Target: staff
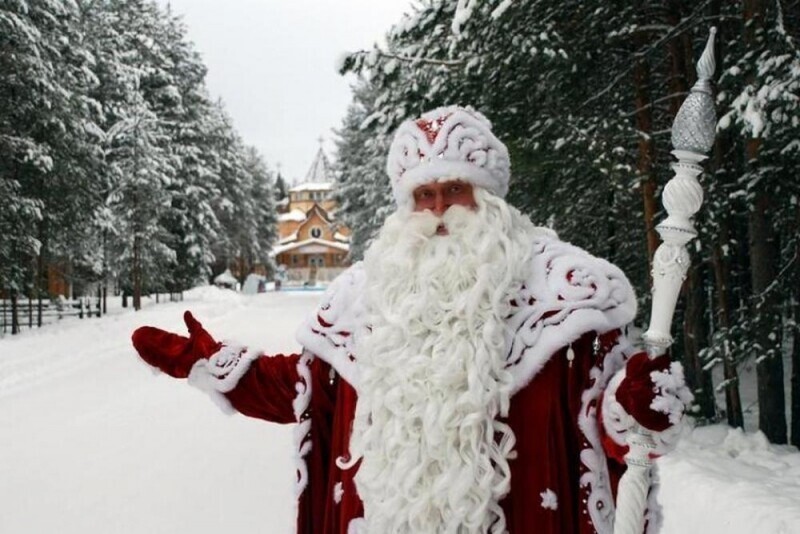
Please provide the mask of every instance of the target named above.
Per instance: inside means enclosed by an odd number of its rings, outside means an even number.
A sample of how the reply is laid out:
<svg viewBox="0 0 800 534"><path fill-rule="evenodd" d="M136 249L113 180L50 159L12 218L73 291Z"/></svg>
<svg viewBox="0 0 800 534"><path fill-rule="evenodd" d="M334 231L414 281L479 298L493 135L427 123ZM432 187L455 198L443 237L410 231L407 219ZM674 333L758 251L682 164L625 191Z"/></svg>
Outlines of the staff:
<svg viewBox="0 0 800 534"><path fill-rule="evenodd" d="M672 128L673 155L679 160L671 165L676 175L667 183L662 196L664 206L669 216L656 227L663 241L655 253L652 272L653 292L650 326L643 336L650 357L662 356L673 342L670 329L679 292L690 264L690 258L686 245L698 235L690 218L701 208L704 193L696 178L704 171L699 164L707 158L706 153L712 148L715 136L716 118L711 80L715 70L714 43L716 28L712 27L705 49L697 65L698 79L676 116ZM647 429L637 426L628 435L629 451L625 458L627 469L619 483L614 528L614 534L640 534L643 530L647 496L650 488L650 474L653 462L651 454L656 445Z"/></svg>

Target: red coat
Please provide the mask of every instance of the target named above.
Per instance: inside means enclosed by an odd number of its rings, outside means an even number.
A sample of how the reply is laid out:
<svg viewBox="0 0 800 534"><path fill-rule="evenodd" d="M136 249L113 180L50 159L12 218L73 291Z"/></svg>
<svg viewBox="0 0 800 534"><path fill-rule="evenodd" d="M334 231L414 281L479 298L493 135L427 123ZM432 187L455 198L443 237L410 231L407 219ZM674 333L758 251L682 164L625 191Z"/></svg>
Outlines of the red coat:
<svg viewBox="0 0 800 534"><path fill-rule="evenodd" d="M601 337L603 350L593 353L594 333L588 333L572 344L575 356L571 366L566 356L567 347L557 352L532 381L513 397L508 420L517 440L517 459L510 461L512 489L502 503L510 533L546 533L559 534L605 532L603 528L594 528L588 503L611 510L606 496L590 484L581 485L581 477L592 474L580 455L594 454L596 459L607 465L610 484L613 491L624 466L614 459L607 460L604 451L592 447L580 424L582 412L596 410L599 394L585 402L581 398L591 387L591 368L600 369L617 337L617 331ZM346 533L350 521L364 514L353 481L355 470L340 470L334 460L348 455L348 440L357 398L356 391L320 358L301 364L299 354L257 358L234 389L224 395L235 409L246 415L280 423L296 423L293 404L297 394L294 386L302 381L296 366L308 364L312 383L310 405L300 418L311 422L308 438L312 446L304 458L308 474L307 483L299 497L298 532L311 534ZM557 509L542 507L542 493L550 489L557 498ZM337 500L337 484L341 484L341 497Z"/></svg>
<svg viewBox="0 0 800 534"><path fill-rule="evenodd" d="M523 285L511 303L515 311L507 320L510 327L508 367L515 376L516 385L507 420L516 438L516 459L511 460L511 490L502 503L510 533L553 533L558 534L612 532L615 487L625 468L620 459L622 439L601 422L600 407L604 394L613 400L613 392L604 391L624 369L624 362L634 351L620 331L635 315L635 297L626 279L616 267L554 239L543 239L534 244L531 279ZM354 339L365 325L359 298L363 274L357 265L335 282L319 309L297 334L305 349L304 354L261 356L234 350L226 354L224 382L213 376L213 357L207 372L197 366L192 374L207 374L195 381L245 415L279 423L296 423L298 482L298 533L347 533L350 522L364 514L353 480L356 469L341 470L335 460L348 457L348 443L357 401L358 370Z"/></svg>

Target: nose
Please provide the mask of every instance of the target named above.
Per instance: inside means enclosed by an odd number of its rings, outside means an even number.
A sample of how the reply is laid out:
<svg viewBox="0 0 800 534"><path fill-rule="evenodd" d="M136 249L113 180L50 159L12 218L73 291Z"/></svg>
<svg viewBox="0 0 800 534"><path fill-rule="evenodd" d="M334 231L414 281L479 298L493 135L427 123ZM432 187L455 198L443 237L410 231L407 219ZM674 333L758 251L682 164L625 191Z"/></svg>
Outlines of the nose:
<svg viewBox="0 0 800 534"><path fill-rule="evenodd" d="M450 203L446 202L444 195L441 191L436 191L435 203L432 211L435 216L441 217L444 213L450 206Z"/></svg>

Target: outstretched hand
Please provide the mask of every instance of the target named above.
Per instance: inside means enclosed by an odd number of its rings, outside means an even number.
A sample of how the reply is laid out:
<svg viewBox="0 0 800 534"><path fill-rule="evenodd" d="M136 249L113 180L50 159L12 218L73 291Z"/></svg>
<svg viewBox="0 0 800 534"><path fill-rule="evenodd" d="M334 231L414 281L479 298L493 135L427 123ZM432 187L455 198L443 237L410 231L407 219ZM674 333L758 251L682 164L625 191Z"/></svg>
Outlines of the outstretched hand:
<svg viewBox="0 0 800 534"><path fill-rule="evenodd" d="M198 360L209 357L219 350L221 346L202 326L188 310L184 314L184 321L188 329L189 338L150 326L141 327L135 330L132 336L132 343L142 359L149 364L176 378L186 378L194 365Z"/></svg>

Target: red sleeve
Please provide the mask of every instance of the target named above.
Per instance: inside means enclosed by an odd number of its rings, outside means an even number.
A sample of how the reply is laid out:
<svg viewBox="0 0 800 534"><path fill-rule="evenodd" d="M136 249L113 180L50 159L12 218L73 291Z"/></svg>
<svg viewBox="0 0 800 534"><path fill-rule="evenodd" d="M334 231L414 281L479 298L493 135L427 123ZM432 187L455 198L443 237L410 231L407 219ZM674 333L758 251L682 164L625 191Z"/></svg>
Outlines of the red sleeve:
<svg viewBox="0 0 800 534"><path fill-rule="evenodd" d="M297 422L293 407L293 402L298 394L296 387L300 379L298 372L299 354L284 355L280 354L273 356L262 355L254 360L247 371L238 382L235 388L224 395L236 410L247 416L283 424Z"/></svg>

